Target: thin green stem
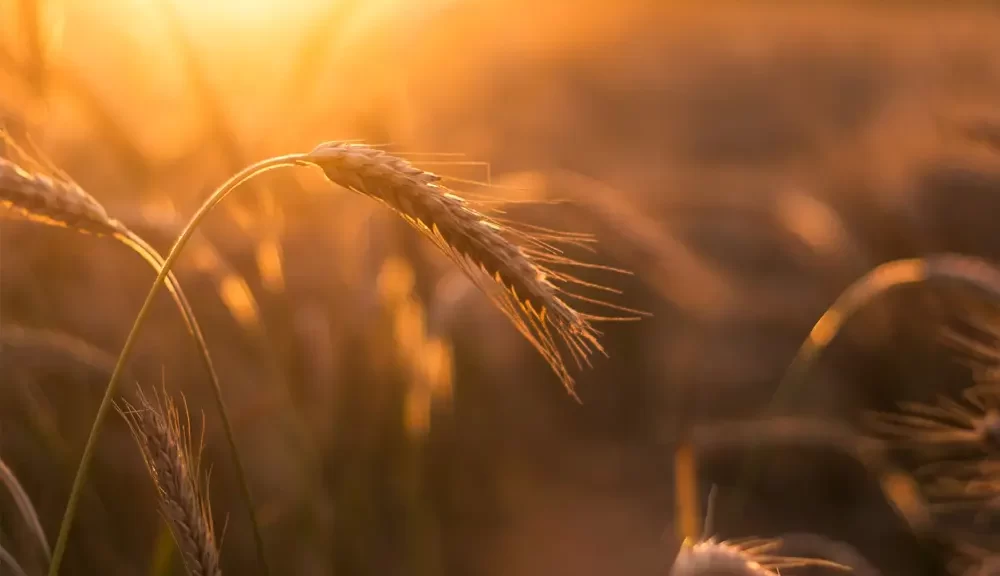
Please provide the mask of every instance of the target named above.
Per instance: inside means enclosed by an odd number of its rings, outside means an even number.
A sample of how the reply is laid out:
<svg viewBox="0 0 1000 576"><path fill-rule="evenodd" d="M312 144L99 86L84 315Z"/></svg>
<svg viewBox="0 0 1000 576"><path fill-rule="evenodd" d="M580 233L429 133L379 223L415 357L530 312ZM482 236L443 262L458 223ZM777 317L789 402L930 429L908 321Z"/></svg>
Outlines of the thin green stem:
<svg viewBox="0 0 1000 576"><path fill-rule="evenodd" d="M297 154L267 159L251 165L237 173L215 190L189 222L173 246L155 280L126 340L104 394L85 446L71 490L48 572L49 576L57 576L66 547L68 538L93 456L98 435L112 405L121 377L158 290L163 286L182 250L201 222L213 208L238 186L255 175L276 168L301 164L304 155ZM223 417L224 431L231 445L244 499L248 502L252 502L245 472L236 454L233 430L227 417ZM251 506L250 513L260 563L266 574L270 573L266 560L256 512ZM214 387L215 398L222 414L227 414L220 388L216 379Z"/></svg>

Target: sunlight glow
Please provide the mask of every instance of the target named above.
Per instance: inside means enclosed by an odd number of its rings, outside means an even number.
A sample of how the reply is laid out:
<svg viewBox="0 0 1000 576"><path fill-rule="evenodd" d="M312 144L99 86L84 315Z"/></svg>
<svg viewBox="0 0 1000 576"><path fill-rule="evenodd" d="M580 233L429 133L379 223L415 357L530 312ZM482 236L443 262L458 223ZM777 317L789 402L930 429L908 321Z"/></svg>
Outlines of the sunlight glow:
<svg viewBox="0 0 1000 576"><path fill-rule="evenodd" d="M153 0L163 2L170 2L183 19L192 24L210 26L214 28L224 27L231 29L263 29L271 25L282 25L290 21L299 21L303 18L327 10L336 3L344 0L299 0L295 2L288 2L280 0Z"/></svg>

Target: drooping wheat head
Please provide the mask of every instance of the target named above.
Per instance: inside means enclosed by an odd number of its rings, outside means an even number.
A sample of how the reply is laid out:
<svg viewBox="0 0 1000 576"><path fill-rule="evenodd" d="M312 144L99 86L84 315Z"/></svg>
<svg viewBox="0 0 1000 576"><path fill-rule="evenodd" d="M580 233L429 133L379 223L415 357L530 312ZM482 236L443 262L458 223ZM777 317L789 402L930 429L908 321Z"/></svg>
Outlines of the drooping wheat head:
<svg viewBox="0 0 1000 576"><path fill-rule="evenodd" d="M220 576L219 555L209 503L207 479L202 480L200 468L201 442L196 450L193 443L190 419L186 409L183 421L176 405L165 392L151 401L140 389L138 409L127 402L118 409L129 425L142 453L144 461L156 487L160 510L169 526L188 572L193 576Z"/></svg>
<svg viewBox="0 0 1000 576"><path fill-rule="evenodd" d="M450 401L452 394L452 375L453 365L451 347L448 341L429 332L427 325L425 306L414 289L414 270L404 258L394 256L387 259L382 265L378 276L377 283L381 304L390 323L394 346L392 351L395 362L403 373L407 385L404 403L404 422L407 432L416 437L423 437L429 430L433 406Z"/></svg>
<svg viewBox="0 0 1000 576"><path fill-rule="evenodd" d="M955 253L938 253L919 258L900 259L883 263L873 269L847 287L814 325L784 374L771 404L774 409L788 401L792 394L801 393L808 371L853 315L876 298L902 286L938 281L947 281L975 288L992 297L1000 297L1000 270L995 263L979 258Z"/></svg>
<svg viewBox="0 0 1000 576"><path fill-rule="evenodd" d="M592 322L604 320L635 320L641 313L572 291L569 286L618 293L613 289L581 280L565 270L575 268L604 268L568 258L558 246L585 247L594 241L590 236L517 225L492 216L446 187L441 176L418 168L406 160L369 146L353 143L332 142L321 144L302 159L321 168L330 181L381 202L432 241L461 268L478 287L485 292L521 333L540 353L570 392L574 392L574 380L563 359L564 348L581 368L595 352L605 353ZM569 299L627 313L626 317L610 317L584 313L567 304Z"/></svg>

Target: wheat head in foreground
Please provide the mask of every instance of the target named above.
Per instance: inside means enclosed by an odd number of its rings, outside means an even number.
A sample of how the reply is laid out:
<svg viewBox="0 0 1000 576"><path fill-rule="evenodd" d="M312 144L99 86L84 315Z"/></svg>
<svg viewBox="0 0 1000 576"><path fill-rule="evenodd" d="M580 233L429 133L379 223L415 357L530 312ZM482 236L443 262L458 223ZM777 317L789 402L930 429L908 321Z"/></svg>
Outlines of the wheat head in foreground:
<svg viewBox="0 0 1000 576"><path fill-rule="evenodd" d="M577 261L565 256L559 246L586 247L593 239L587 235L562 232L516 224L488 216L472 202L459 196L443 183L447 178L418 168L406 160L373 147L353 143L329 142L318 146L302 160L317 165L331 182L376 200L390 208L451 258L481 290L485 292L521 333L539 352L572 394L574 381L565 364L560 344L567 350L579 367L589 363L589 357L596 352L605 353L598 339L600 333L592 326L593 321L633 320L644 314L569 290L569 285L618 294L614 289L584 281L563 270L575 268L597 268L619 272L623 271ZM611 317L582 313L565 301L573 300L628 313L627 317Z"/></svg>
<svg viewBox="0 0 1000 576"><path fill-rule="evenodd" d="M171 531L189 574L193 576L221 576L214 526L209 506L207 479L202 481L200 473L200 447L196 453L192 443L190 420L186 411L182 423L180 412L164 391L162 403L158 395L154 404L140 390L139 399L140 407L136 408L127 402L119 410L128 423L139 446L149 473L155 483L160 509Z"/></svg>
<svg viewBox="0 0 1000 576"><path fill-rule="evenodd" d="M829 568L841 571L851 571L848 567L825 560L813 558L779 556L771 554L781 547L781 541L777 539L750 539L739 541L717 541L714 537L694 543L689 540L684 543L669 574L671 576L779 576L784 569L808 567L812 566Z"/></svg>

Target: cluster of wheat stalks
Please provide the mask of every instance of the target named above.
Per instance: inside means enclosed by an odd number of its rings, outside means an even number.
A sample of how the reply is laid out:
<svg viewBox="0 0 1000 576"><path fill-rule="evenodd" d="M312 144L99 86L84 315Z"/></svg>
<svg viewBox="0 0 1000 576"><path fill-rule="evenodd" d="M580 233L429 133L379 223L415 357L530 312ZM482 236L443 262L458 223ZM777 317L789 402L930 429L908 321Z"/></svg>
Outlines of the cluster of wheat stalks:
<svg viewBox="0 0 1000 576"><path fill-rule="evenodd" d="M594 322L637 319L643 313L614 305L590 293L616 293L608 287L585 281L573 274L574 268L603 268L566 257L563 247L589 248L594 239L586 235L554 231L509 222L447 188L446 178L419 168L402 157L360 143L323 143L310 152L269 158L241 170L219 187L186 225L165 259L65 175L31 160L29 155L0 159L0 204L29 219L115 239L134 250L157 271L157 277L122 349L85 448L50 563L50 574L57 575L98 435L115 396L125 366L159 288L166 285L199 349L206 369L212 381L215 398L254 526L260 562L266 568L262 540L218 379L200 329L181 288L171 270L185 246L209 212L241 184L266 171L287 166L313 166L322 170L328 181L382 203L436 244L493 302L548 363L571 395L575 384L566 357L582 368L594 353L604 353ZM957 255L946 254L884 264L850 287L817 324L786 376L776 403L784 402L820 351L829 344L849 315L874 297L895 286L941 278L964 281L1000 295L1000 273L985 262ZM763 571L794 565L764 554L773 550L773 543L745 547L708 540L684 549L682 559L708 550L727 558L735 553L758 554ZM152 429L138 426L141 420L131 420L149 461ZM617 316L583 312L573 302L604 308ZM700 564L683 561L677 567Z"/></svg>
<svg viewBox="0 0 1000 576"><path fill-rule="evenodd" d="M221 572L214 524L209 505L207 477L202 477L200 465L203 443L200 439L195 449L189 414L185 406L184 415L166 393L156 394L152 401L139 389L139 407L125 402L118 410L127 421L138 444L149 473L155 484L161 511L180 550L185 567L192 576L220 576Z"/></svg>
<svg viewBox="0 0 1000 576"><path fill-rule="evenodd" d="M933 534L955 551L950 566L952 572L961 576L992 574L1000 557L1000 550L989 536L991 522L1000 517L1000 383L997 379L1000 368L1000 330L995 320L996 310L978 311L965 319L963 329L946 331L944 340L958 351L972 370L975 383L963 390L959 399L939 394L935 403L902 402L897 412L877 412L868 414L868 427L907 452L921 464L914 473L922 495L926 500L930 529L943 526Z"/></svg>
<svg viewBox="0 0 1000 576"><path fill-rule="evenodd" d="M899 413L868 413L866 432L859 432L840 422L778 416L795 399L807 396L807 373L853 315L875 299L899 287L933 281L958 282L980 290L994 298L1000 297L1000 268L985 260L958 254L944 253L883 263L850 285L818 320L785 373L774 396L771 412L751 421L696 426L676 452L675 466L678 512L676 524L685 538L670 574L774 575L784 568L814 566L845 570L847 566L821 559L776 556L772 553L782 544L780 539L717 540L708 530L699 531L695 450L707 452L734 447L749 448L780 444L834 448L859 461L875 475L889 501L915 531L925 536L937 530L939 516L958 510L978 510L980 518L1000 510L1000 424L1000 328L984 314L971 315L971 323L991 338L986 342L949 330L946 341L972 357L978 383L963 392L964 403L941 396L937 404L901 403ZM948 544L963 553L952 566L960 576L983 575L1000 558L994 550L973 546L960 538ZM911 476L891 463L888 451L897 443L921 452L934 448L932 461ZM979 457L961 460L941 459L957 448L979 450ZM821 549L837 549L823 539Z"/></svg>
<svg viewBox="0 0 1000 576"><path fill-rule="evenodd" d="M30 156L21 152L20 159L0 159L0 204L31 220L113 238L134 250L156 269L157 277L122 349L88 438L50 563L50 574L57 575L98 435L115 396L122 373L158 289L166 284L199 348L214 388L215 398L242 485L243 496L253 521L261 565L267 566L246 477L241 464L218 378L194 315L171 269L206 215L235 188L260 173L283 166L316 166L331 182L385 204L447 254L510 320L515 327L538 351L572 395L574 380L564 358L566 354L581 368L595 352L603 353L593 321L636 319L640 314L579 291L617 292L612 289L576 278L573 268L601 268L566 257L560 246L588 247L594 241L589 236L523 226L487 215L487 211L449 190L442 177L419 168L404 159L365 145L332 142L321 144L309 153L270 158L245 168L218 188L189 222L165 259L123 224L109 216L103 207L68 177L31 160ZM146 405L144 410L128 412L162 499L168 496L183 503L166 505L168 520L180 511L190 514L195 504L205 517L204 501L178 495L181 485L172 477L166 477L158 463L163 458L188 458L170 453L165 432L177 427L159 425L173 412L147 420L134 415L158 413ZM629 314L610 316L579 311L570 300Z"/></svg>

